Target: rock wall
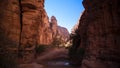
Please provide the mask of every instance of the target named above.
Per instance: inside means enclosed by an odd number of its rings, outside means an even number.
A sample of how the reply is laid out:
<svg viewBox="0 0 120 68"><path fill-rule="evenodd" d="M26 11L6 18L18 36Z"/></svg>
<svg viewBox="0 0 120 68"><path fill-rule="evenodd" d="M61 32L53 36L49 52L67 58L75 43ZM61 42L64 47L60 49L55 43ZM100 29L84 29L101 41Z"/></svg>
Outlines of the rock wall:
<svg viewBox="0 0 120 68"><path fill-rule="evenodd" d="M29 59L26 60L28 60L34 57L34 50L35 46L39 43L39 30L41 26L43 26L44 23L46 23L45 16L46 13L44 9L44 0L28 0L30 1L26 0L14 0L8 1L10 0L3 0L5 1L0 1L0 7L1 5L0 10L1 10L0 13L0 18L1 16L0 21L1 21L0 24L0 44L2 48L3 46L9 48L17 48L14 50L18 50L14 52L16 52L22 55L23 56L29 56Z"/></svg>
<svg viewBox="0 0 120 68"><path fill-rule="evenodd" d="M86 51L85 52L84 58L82 62L81 68L119 68L120 66L120 31L120 22L119 24L120 18L120 9L119 5L120 1L118 0L83 0L83 4L85 8L85 10L81 17L80 22L78 29L79 31L79 35L81 36L81 40L80 47L84 47Z"/></svg>
<svg viewBox="0 0 120 68"><path fill-rule="evenodd" d="M20 0L22 1L18 1L20 2L20 7L19 5L21 13L21 14L20 18L21 16L21 30L20 45L19 50L22 54L22 55L26 57L24 61L31 60L33 58L34 58L36 44L37 46L39 43L40 37L39 39L40 35L39 36L40 31L39 30L43 28L41 27L45 25L43 24L47 22L43 19L45 19L45 15L46 13L44 9L44 0ZM41 33L42 35L42 32Z"/></svg>
<svg viewBox="0 0 120 68"><path fill-rule="evenodd" d="M47 17L45 9L44 8L44 0L23 0L21 1L22 9L22 32L21 41L21 45L22 45L28 48L29 47L34 46L40 43L38 42L42 40L40 39L44 40L45 39L41 38L41 34L43 38L43 32L45 28L46 30L47 23L49 23L47 18L46 19L46 15ZM43 43L45 42L43 41L42 41Z"/></svg>
<svg viewBox="0 0 120 68"><path fill-rule="evenodd" d="M69 33L67 29L64 27L59 26L57 20L55 16L52 16L51 19L50 23L50 27L52 32L52 39L58 38L62 40L61 41L67 42L65 41L67 41L69 37ZM54 40L53 39L53 41L54 41Z"/></svg>
<svg viewBox="0 0 120 68"><path fill-rule="evenodd" d="M15 64L14 66L14 60L16 60L15 56L17 55L14 53L18 53L18 50L15 48L18 48L20 43L20 34L21 30L20 17L20 7L19 0L0 0L0 58L1 62L0 64L0 68L7 67L14 68Z"/></svg>
<svg viewBox="0 0 120 68"><path fill-rule="evenodd" d="M39 43L42 44L47 44L48 45L52 43L53 41L54 36L55 37L57 30L56 32L57 28L56 29L57 25L57 21L55 17L53 16L51 17L51 21L49 23L49 18L46 13L45 17L46 23L44 23L44 25L40 27L40 32L39 36L40 34L40 39Z"/></svg>
<svg viewBox="0 0 120 68"><path fill-rule="evenodd" d="M7 46L17 47L19 45L20 31L20 25L21 27L20 20L20 15L19 17L20 13L19 2L18 0L11 0L13 1L6 0L2 1L4 0L0 1L0 46L9 45Z"/></svg>
<svg viewBox="0 0 120 68"><path fill-rule="evenodd" d="M79 25L79 20L73 27L71 30L71 33L74 34L76 30L77 30Z"/></svg>
<svg viewBox="0 0 120 68"><path fill-rule="evenodd" d="M57 26L58 26L56 17L54 16L51 17L50 25L51 29L53 32L53 37L55 37L57 33Z"/></svg>
<svg viewBox="0 0 120 68"><path fill-rule="evenodd" d="M51 27L51 22L50 24L49 19L46 12L44 8L44 0L0 0L0 47L4 47L6 47L10 46L10 48L15 48L15 53L16 51L19 55L20 56L24 58L25 57L24 61L31 60L29 59L34 58L35 51L35 46L39 44L47 44L47 45L52 43L54 37L56 37L57 33L57 21L55 17L53 16L51 19L52 25ZM2 50L0 49L0 54Z"/></svg>
<svg viewBox="0 0 120 68"><path fill-rule="evenodd" d="M69 34L68 30L64 27L58 26L57 29L58 29L57 32L57 37L58 35L61 39L62 40L65 42L69 39Z"/></svg>
<svg viewBox="0 0 120 68"><path fill-rule="evenodd" d="M39 36L40 41L39 39L39 44L43 44L50 45L54 40L55 37L56 39L59 35L61 39L62 37L65 42L65 38L67 40L69 37L69 33L67 29L58 25L57 20L55 16L53 16L50 18L50 22L49 19L46 13L45 14L44 16L46 17L44 17L42 25L41 24L39 28L39 32L40 38Z"/></svg>

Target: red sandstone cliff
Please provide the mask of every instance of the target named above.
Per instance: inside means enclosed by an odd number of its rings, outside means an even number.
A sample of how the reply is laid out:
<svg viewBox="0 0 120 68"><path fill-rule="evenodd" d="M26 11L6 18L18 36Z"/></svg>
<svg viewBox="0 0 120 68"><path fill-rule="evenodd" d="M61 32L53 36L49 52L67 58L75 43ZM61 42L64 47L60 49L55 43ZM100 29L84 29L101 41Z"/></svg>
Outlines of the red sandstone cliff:
<svg viewBox="0 0 120 68"><path fill-rule="evenodd" d="M36 45L41 44L46 44L48 45L52 43L53 42L53 38L57 36L58 27L56 18L54 16L51 18L51 22L50 24L49 19L46 12L44 8L44 0L1 0L0 3L0 35L0 47L2 47L4 45L6 47L10 46L8 47L12 48L10 47L15 47L17 51L14 52L21 52L20 54L29 58L26 59L28 60L34 57L34 53L35 53L34 49ZM65 31L67 31L66 28ZM52 27L51 25L52 22ZM64 32L63 34L65 34Z"/></svg>
<svg viewBox="0 0 120 68"><path fill-rule="evenodd" d="M67 41L69 37L69 33L68 30L64 27L59 26L57 20L55 16L52 16L51 19L50 23L50 27L52 31L53 40L55 38L57 38L62 39L60 40L66 42Z"/></svg>
<svg viewBox="0 0 120 68"><path fill-rule="evenodd" d="M14 0L9 3L9 1L7 0L3 1L1 1L0 8L1 9L0 14L1 18L0 19L1 23L0 28L1 26L0 32L1 30L1 35L0 35L1 37L5 37L9 39L18 45L19 45L19 43L24 47L28 47L39 44L49 44L51 43L53 38L57 35L57 32L59 32L63 30L64 33L64 30L63 29L58 31L58 27L56 18L53 16L52 15L51 20L49 23L49 19L46 12L44 8L44 0L36 1L38 0L24 0L18 1L20 0ZM68 37L68 31L65 29L67 35ZM6 4L8 5L5 5ZM3 36L4 35L6 36Z"/></svg>
<svg viewBox="0 0 120 68"><path fill-rule="evenodd" d="M34 56L34 51L35 45L39 44L38 43L39 37L39 27L41 27L45 22L45 15L44 4L44 0L38 0L40 1L34 0L12 0L12 1L7 0L4 0L0 1L0 11L1 9L0 14L1 18L0 19L0 47L4 46L8 48L15 47L17 50L22 51L28 50L27 54L26 52L22 52L22 55L27 55L31 58L35 57ZM30 53L32 54L28 54L28 52ZM16 50L15 52L17 52Z"/></svg>
<svg viewBox="0 0 120 68"><path fill-rule="evenodd" d="M120 18L120 7L119 5L120 1L118 0L83 0L83 4L85 8L85 10L82 16L81 15L80 23L78 28L79 32L79 34L81 37L81 42L80 46L85 48L86 49L85 54L85 56L82 62L81 68L119 68L120 66L120 22L119 24Z"/></svg>
<svg viewBox="0 0 120 68"><path fill-rule="evenodd" d="M69 39L69 34L68 30L64 27L58 26L57 29L58 27L57 33L57 37L58 35L61 39L62 40L65 42Z"/></svg>
<svg viewBox="0 0 120 68"><path fill-rule="evenodd" d="M64 40L62 41L66 41L69 37L69 33L68 30L64 27L59 26L57 20L55 16L53 16L50 18L50 22L49 19L46 13L45 12L44 22L43 20L43 25L39 27L39 34L40 38L39 36L40 41L39 39L39 44L46 44L49 45L50 44L55 40L53 39L58 37L58 36Z"/></svg>
<svg viewBox="0 0 120 68"><path fill-rule="evenodd" d="M22 20L22 24L21 37L21 45L26 48L31 47L38 44L38 43L39 37L38 39L39 35L39 28L42 23L43 23L43 19L44 15L45 12L43 6L44 8L44 0L41 0L40 2L36 0L21 0L21 6L22 18L21 16Z"/></svg>
<svg viewBox="0 0 120 68"><path fill-rule="evenodd" d="M0 46L6 45L10 46L14 46L17 47L18 46L20 41L19 42L20 34L20 25L21 27L20 20L20 12L19 1L17 0L11 0L13 1L5 0L1 0L0 3Z"/></svg>

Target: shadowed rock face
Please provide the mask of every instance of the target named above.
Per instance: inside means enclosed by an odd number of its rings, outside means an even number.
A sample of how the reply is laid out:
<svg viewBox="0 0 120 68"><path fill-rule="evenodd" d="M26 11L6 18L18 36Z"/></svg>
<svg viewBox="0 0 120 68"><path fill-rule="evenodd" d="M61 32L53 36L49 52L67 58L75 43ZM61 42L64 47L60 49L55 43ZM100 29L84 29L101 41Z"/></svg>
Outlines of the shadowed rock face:
<svg viewBox="0 0 120 68"><path fill-rule="evenodd" d="M9 47L15 48L19 46L20 39L19 41L20 35L20 30L21 32L20 28L21 30L20 25L21 27L20 20L20 14L19 1L17 0L0 0L0 60L1 60L0 64L0 68L5 68L3 67L8 68L15 68L14 60L17 58L12 58L16 55L10 53L12 52L9 50L8 51Z"/></svg>
<svg viewBox="0 0 120 68"><path fill-rule="evenodd" d="M21 27L20 20L20 15L19 17L20 13L19 2L18 0L11 0L13 1L5 0L1 0L0 3L0 46L7 45L11 46L14 45L15 45L16 48L19 44L20 32L20 25Z"/></svg>
<svg viewBox="0 0 120 68"><path fill-rule="evenodd" d="M84 59L83 59L81 68L119 68L120 66L120 22L119 24L120 18L120 8L118 3L120 2L119 0L83 0L83 4L85 8L85 10L81 17L80 22L78 29L79 30L79 34L81 37L81 42L80 46L85 48L86 50Z"/></svg>

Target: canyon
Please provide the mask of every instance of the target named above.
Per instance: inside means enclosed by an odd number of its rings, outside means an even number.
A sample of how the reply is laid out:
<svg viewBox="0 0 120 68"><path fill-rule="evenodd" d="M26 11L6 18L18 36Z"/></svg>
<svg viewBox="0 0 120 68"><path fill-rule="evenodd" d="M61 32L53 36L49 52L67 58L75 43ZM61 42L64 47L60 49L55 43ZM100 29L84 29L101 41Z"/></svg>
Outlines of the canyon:
<svg viewBox="0 0 120 68"><path fill-rule="evenodd" d="M45 0L0 0L0 60L2 60L1 56L2 57L7 57L9 52L15 54L17 54L17 61L19 62L26 63L30 63L30 64L25 64L21 65L21 68L26 68L26 67L30 68L35 68L34 65L39 67L40 68L44 68L44 65L39 64L43 61L47 63L48 60L51 60L50 63L54 64L51 59L56 59L56 57L60 60L67 57L67 58L71 59L66 61L68 65L68 66L64 68L75 68L71 66L74 65L72 66L76 65L79 68L120 68L120 22L119 24L120 18L120 9L119 5L120 1L118 0L83 0L83 5L85 9L82 14L77 24L73 27L71 36L72 44L71 49L68 48L68 50L61 48L62 49L57 48L53 49L47 51L45 55L40 56L35 59L36 57L35 53L36 55L35 49L37 45L39 45L43 44L47 46L51 45L56 39L59 39L65 42L69 40L69 34L68 30L64 27L58 25L57 19L55 16L51 16L50 20L49 18L46 11L45 12L44 6ZM29 62L36 62L31 64L32 63ZM56 68L59 66L55 66ZM7 62L4 63L7 64ZM15 57L14 60L16 59Z"/></svg>
<svg viewBox="0 0 120 68"><path fill-rule="evenodd" d="M8 50L10 49L15 50L15 52L22 56L28 57L23 61L32 60L30 59L34 58L35 51L35 47L38 45L42 44L47 45L49 45L55 40L53 39L58 37L63 39L63 41L67 41L67 40L69 37L69 33L67 29L63 27L59 26L57 20L55 16L52 16L50 21L49 22L49 18L44 8L44 0L3 0L5 1L0 1L0 20L0 47L4 47L8 49ZM3 49L5 48L0 48ZM2 53L2 50L1 51Z"/></svg>

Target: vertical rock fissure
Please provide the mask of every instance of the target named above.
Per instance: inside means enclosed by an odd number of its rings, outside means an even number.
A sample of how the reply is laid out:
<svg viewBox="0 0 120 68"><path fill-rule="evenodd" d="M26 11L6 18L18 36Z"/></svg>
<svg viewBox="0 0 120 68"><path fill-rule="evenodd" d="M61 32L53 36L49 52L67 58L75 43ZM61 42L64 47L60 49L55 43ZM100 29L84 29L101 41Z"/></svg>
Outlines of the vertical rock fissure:
<svg viewBox="0 0 120 68"><path fill-rule="evenodd" d="M22 9L21 0L19 0L19 5L20 17L20 32L19 41L18 52L18 56L19 58L21 54L22 57L21 52L22 49L21 48L21 38L22 34L21 36L22 32L22 24L23 26L22 21Z"/></svg>

